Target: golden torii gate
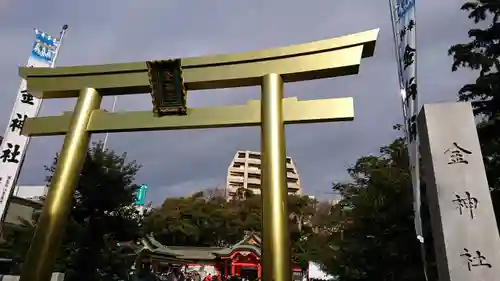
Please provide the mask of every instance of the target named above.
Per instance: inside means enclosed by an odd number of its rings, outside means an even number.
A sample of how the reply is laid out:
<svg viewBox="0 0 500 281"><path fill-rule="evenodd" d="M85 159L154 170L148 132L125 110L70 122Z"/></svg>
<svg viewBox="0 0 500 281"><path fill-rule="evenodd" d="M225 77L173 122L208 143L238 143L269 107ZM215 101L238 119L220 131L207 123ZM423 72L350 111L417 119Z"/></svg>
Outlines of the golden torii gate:
<svg viewBox="0 0 500 281"><path fill-rule="evenodd" d="M262 218L263 240L262 251L263 281L291 281L291 256L289 240L286 179L285 124L349 121L354 119L353 98L343 98L300 101L295 98L283 99L283 83L358 74L361 58L373 56L378 32L378 28L360 33L319 41L285 47L250 52L180 59L168 61L125 63L102 65L49 68L20 68L19 75L27 80L27 92L38 98L49 99L78 97L74 111L57 116L28 118L25 122L22 133L28 136L66 135L50 187L21 275L21 281L49 281L71 206L72 198L86 154L91 133L169 130L255 126L261 126L262 167ZM186 108L186 91L251 86L261 85L261 101L251 101L246 105L199 108ZM99 108L103 96L136 94L152 92L154 114L150 111L121 112L111 113Z"/></svg>

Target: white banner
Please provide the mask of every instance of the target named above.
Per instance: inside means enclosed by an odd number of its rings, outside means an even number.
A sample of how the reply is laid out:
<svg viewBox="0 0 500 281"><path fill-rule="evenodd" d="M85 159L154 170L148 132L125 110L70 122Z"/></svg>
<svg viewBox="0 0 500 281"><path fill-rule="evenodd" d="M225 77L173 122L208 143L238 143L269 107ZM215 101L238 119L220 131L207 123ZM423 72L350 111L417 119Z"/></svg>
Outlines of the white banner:
<svg viewBox="0 0 500 281"><path fill-rule="evenodd" d="M393 26L396 55L398 59L398 70L402 101L403 112L408 148L413 191L414 217L416 234L418 239L423 243L422 223L420 210L421 206L419 160L419 144L416 120L419 108L417 88L416 53L416 33L415 10L415 0L389 0L391 4L391 13Z"/></svg>
<svg viewBox="0 0 500 281"><path fill-rule="evenodd" d="M7 204L16 183L30 138L25 136L21 135L21 130L24 124L24 121L28 118L36 117L40 109L42 100L36 98L26 91L26 80L22 79L14 106L1 144L0 155L0 218L3 220L5 216ZM60 44L60 40L47 34L35 29L35 41L32 47L31 55L28 60L27 67L53 67L54 63Z"/></svg>

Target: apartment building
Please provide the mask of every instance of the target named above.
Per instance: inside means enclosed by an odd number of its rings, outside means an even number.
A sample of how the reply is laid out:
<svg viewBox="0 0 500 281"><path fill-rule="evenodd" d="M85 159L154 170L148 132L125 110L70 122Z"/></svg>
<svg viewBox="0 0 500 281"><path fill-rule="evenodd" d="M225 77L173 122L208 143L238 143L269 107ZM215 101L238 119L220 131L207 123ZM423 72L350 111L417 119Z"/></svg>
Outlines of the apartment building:
<svg viewBox="0 0 500 281"><path fill-rule="evenodd" d="M238 151L235 155L231 163L228 168L226 188L226 197L231 198L237 195L238 190L245 189L249 190L254 194L261 194L261 156L260 152L246 151ZM302 192L299 175L293 161L290 157L286 157L287 179L287 183L288 193L300 195Z"/></svg>

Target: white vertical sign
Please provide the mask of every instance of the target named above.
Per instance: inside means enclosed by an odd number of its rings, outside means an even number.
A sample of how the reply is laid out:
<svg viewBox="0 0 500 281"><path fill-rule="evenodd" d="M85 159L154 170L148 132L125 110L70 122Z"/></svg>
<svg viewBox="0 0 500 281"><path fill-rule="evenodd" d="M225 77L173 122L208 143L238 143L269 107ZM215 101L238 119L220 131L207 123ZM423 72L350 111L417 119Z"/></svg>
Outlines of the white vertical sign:
<svg viewBox="0 0 500 281"><path fill-rule="evenodd" d="M0 154L0 217L3 221L6 211L8 200L16 183L30 138L20 134L26 118L36 117L40 109L42 100L36 98L26 91L27 81L22 79L12 113L8 122L1 145ZM28 60L27 67L53 67L60 46L61 40L35 29L35 41L32 47L31 54ZM67 27L65 24L61 33L61 39Z"/></svg>
<svg viewBox="0 0 500 281"><path fill-rule="evenodd" d="M398 72L406 138L408 148L413 197L414 221L416 236L420 243L420 254L422 261L425 280L428 280L427 271L426 252L424 241L421 213L420 171L419 139L417 128L417 116L419 108L417 85L417 66L416 43L416 35L415 0L389 0L393 31L396 57L398 64Z"/></svg>
<svg viewBox="0 0 500 281"><path fill-rule="evenodd" d="M415 9L415 0L389 0L390 2L396 55L398 62L398 70L399 78L406 135L408 146L413 192L414 216L417 237L423 244L423 235L420 209L421 205L420 183L419 160L418 148L419 144L416 120L419 108L417 88L416 53L416 32Z"/></svg>

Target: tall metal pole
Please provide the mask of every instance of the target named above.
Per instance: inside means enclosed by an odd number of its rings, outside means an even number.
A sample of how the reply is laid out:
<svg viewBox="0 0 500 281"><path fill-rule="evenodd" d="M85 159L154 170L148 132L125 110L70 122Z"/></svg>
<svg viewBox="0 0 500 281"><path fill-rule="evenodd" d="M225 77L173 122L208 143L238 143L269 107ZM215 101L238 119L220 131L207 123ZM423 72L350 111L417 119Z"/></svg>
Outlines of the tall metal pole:
<svg viewBox="0 0 500 281"><path fill-rule="evenodd" d="M114 96L111 112L114 112L115 110L118 98L118 96ZM105 136L103 144L103 149L104 151L107 145L107 142L109 137L109 133L106 133Z"/></svg>
<svg viewBox="0 0 500 281"><path fill-rule="evenodd" d="M288 227L288 214L286 172L286 152L283 113L283 82L279 74L273 73L263 76L261 90L261 115L262 183L262 228L263 232L262 249L262 260L263 270L262 280L277 281L290 281L292 275L290 241Z"/></svg>
<svg viewBox="0 0 500 281"><path fill-rule="evenodd" d="M64 142L51 183L46 201L42 210L42 213L38 221L34 236L22 269L20 281L49 281L51 278L53 267L60 245L64 232L72 202L73 194L75 190L81 170L85 160L90 136L86 129L90 119L91 114L93 110L99 109L102 98L96 90L91 88L81 90L73 115L68 132L66 135Z"/></svg>
<svg viewBox="0 0 500 281"><path fill-rule="evenodd" d="M397 65L397 68L400 87L401 101L404 124L403 128L406 136L408 153L409 153L410 168L412 183L415 233L420 245L420 255L422 262L424 278L428 281L427 267L426 248L423 234L422 219L420 208L421 208L420 181L420 164L418 148L419 147L418 140L411 141L411 118L418 113L418 96L413 97L415 101L411 102L405 87L409 77L417 78L416 65L417 63L416 54L413 62L414 70L410 75L402 68L401 60L404 52L401 45L413 41L412 47L416 47L415 26L409 31L406 26L409 22L407 16L400 18L397 12L399 5L403 5L410 2L398 2L394 0L388 0L393 34L394 48ZM402 27L398 23L403 20L405 34L401 34L402 30L397 29ZM413 10L413 21L415 21L415 13ZM410 36L409 40L402 38ZM414 9L415 1L411 8ZM397 37L403 35L400 39Z"/></svg>
<svg viewBox="0 0 500 281"><path fill-rule="evenodd" d="M60 33L59 40L59 44L54 54L53 60L50 67L54 67L55 65L56 60L59 54L61 46L62 46L63 40L67 31L68 27L69 26L65 24L65 26L64 24Z"/></svg>

